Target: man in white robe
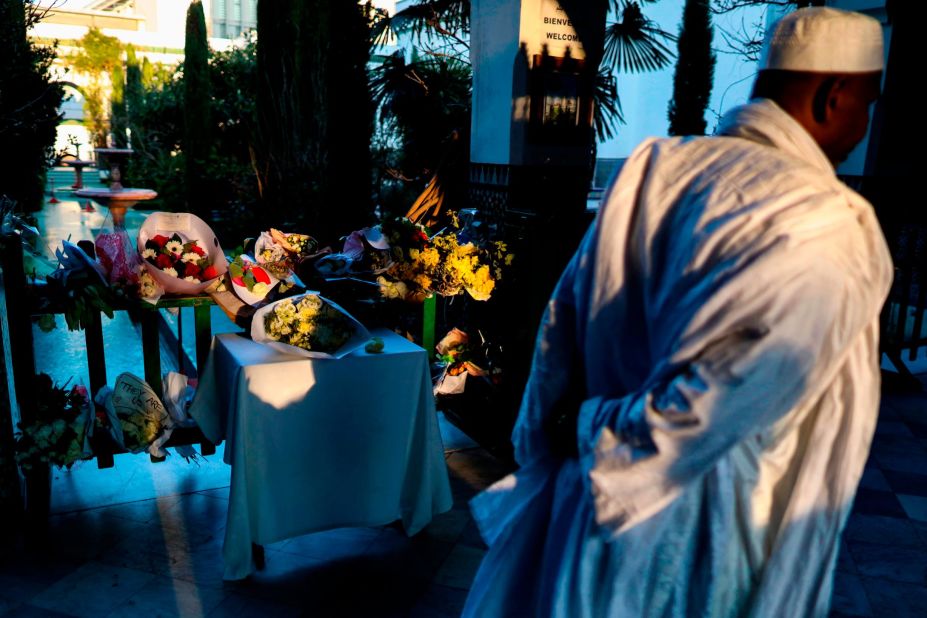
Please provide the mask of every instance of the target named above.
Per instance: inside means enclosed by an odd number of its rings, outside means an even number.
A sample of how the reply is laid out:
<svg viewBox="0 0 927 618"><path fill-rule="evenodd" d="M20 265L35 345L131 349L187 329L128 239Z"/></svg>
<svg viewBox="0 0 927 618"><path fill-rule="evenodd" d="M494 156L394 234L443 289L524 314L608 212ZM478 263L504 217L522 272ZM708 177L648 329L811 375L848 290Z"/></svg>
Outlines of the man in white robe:
<svg viewBox="0 0 927 618"><path fill-rule="evenodd" d="M726 114L715 137L653 139L638 147L603 200L600 213L559 282L542 322L532 370L513 437L521 469L477 497L471 505L489 549L471 590L464 616L646 617L651 616L827 616L840 536L867 456L877 417L879 394L878 317L892 278L889 254L870 204L836 179L834 167L864 135L882 68L881 27L867 16L828 9L803 9L783 18L768 37L753 101ZM573 445L579 456L563 456Z"/></svg>

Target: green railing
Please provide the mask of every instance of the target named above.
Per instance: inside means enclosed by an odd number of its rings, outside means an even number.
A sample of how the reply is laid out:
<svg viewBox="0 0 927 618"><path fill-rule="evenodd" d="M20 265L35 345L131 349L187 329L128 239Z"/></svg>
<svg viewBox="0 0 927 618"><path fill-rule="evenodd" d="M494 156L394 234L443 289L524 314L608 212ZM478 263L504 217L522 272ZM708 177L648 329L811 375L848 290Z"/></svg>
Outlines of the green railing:
<svg viewBox="0 0 927 618"><path fill-rule="evenodd" d="M33 307L27 278L23 270L23 258L21 244L17 236L0 239L0 314L6 317L4 332L4 361L13 377L9 386L11 405L15 400L21 419L30 419L30 395L36 370L32 325ZM139 302L116 308L117 311L128 311L137 316L140 328L144 378L159 396L162 391L162 378L160 323L163 319L159 313L160 309L177 308L181 311L192 309L194 314L196 367L199 372L204 367L211 345L211 325L210 308L214 304L211 298L205 296L164 299L156 305ZM84 331L91 394L95 393L106 384L106 359L102 315L95 313ZM215 453L215 446L206 439L198 428L176 428L166 446L199 443L202 455ZM111 441L95 440L94 452L99 468L112 467L114 455L120 452ZM178 354L182 356L182 333L178 334ZM164 460L151 456L152 462ZM92 249L82 242L84 250ZM119 341L120 345L133 343ZM177 365L183 367L182 359Z"/></svg>

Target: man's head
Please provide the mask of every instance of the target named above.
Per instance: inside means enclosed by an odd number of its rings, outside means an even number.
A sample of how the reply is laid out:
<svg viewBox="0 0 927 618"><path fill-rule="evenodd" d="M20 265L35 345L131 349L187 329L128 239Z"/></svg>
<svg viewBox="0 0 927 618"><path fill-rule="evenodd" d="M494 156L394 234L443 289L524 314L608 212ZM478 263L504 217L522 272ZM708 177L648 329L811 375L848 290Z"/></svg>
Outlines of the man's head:
<svg viewBox="0 0 927 618"><path fill-rule="evenodd" d="M786 16L774 25L764 43L758 78L754 87L753 96L773 99L811 134L834 165L844 160L865 135L869 118L869 107L878 97L884 60L881 25L876 20L858 13L825 8L809 8L796 11Z"/></svg>

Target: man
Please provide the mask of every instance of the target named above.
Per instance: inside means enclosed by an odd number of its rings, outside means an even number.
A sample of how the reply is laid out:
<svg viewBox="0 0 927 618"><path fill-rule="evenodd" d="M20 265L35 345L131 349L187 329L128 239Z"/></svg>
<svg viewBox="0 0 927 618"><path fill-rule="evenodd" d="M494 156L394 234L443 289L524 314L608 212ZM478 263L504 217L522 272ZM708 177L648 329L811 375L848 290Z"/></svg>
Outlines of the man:
<svg viewBox="0 0 927 618"><path fill-rule="evenodd" d="M474 500L473 509L490 549L471 589L464 616L652 616L827 616L840 536L865 462L876 421L879 395L878 317L891 280L890 257L869 203L836 180L834 168L866 134L869 107L877 96L883 63L881 27L868 16L812 7L784 16L768 36L752 102L725 115L716 137L648 140L635 151L605 198L598 217L558 284L540 329L534 363L513 437L521 469ZM563 449L563 430L575 426ZM563 456L578 445L578 457Z"/></svg>

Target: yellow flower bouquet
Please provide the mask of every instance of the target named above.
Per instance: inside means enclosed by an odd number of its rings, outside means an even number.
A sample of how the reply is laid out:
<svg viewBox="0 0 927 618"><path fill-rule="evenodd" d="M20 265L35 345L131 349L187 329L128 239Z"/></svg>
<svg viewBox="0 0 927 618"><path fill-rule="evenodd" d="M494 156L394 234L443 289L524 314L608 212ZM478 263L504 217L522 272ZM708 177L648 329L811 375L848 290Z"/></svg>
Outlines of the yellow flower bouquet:
<svg viewBox="0 0 927 618"><path fill-rule="evenodd" d="M502 276L503 267L511 263L513 256L507 253L505 242L495 242L488 248L480 247L471 242L461 243L455 233L441 233L429 237L423 228L404 219L393 224L391 230L383 232L391 242L389 255L391 262L384 275L378 278L383 296L390 298L423 298L432 294L452 296L465 292L478 301L488 300Z"/></svg>

